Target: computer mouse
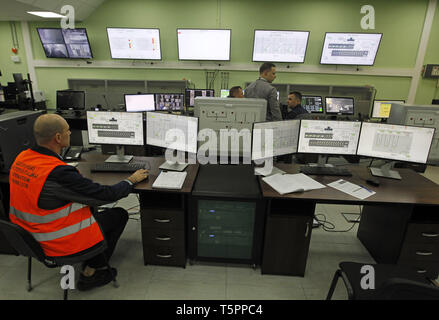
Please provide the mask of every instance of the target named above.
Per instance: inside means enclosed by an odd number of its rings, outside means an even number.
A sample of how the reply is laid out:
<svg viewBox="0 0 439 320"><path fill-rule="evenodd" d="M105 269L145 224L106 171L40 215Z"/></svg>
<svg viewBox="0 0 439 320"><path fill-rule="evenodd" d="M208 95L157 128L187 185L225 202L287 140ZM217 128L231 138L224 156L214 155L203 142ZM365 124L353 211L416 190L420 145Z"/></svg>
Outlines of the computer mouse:
<svg viewBox="0 0 439 320"><path fill-rule="evenodd" d="M376 178L372 177L368 178L366 181L366 183L369 184L373 186L379 186L380 184L380 180Z"/></svg>
<svg viewBox="0 0 439 320"><path fill-rule="evenodd" d="M300 193L305 191L305 190L301 188L302 189L298 189L293 192L297 193Z"/></svg>

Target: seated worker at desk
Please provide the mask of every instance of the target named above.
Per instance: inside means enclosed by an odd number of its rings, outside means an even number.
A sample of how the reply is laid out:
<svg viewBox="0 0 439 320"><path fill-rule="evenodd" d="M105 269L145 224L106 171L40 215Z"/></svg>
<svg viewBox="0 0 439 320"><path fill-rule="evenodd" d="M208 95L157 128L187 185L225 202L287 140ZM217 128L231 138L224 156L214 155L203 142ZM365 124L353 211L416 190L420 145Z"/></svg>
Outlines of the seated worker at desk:
<svg viewBox="0 0 439 320"><path fill-rule="evenodd" d="M290 120L294 119L299 115L308 113L308 111L304 108L301 105L302 96L301 93L297 92L291 92L288 96L288 108L285 120Z"/></svg>
<svg viewBox="0 0 439 320"><path fill-rule="evenodd" d="M230 89L228 98L244 98L244 96L243 92L242 87L238 86L235 86Z"/></svg>
<svg viewBox="0 0 439 320"><path fill-rule="evenodd" d="M113 202L125 197L133 190L133 185L145 179L149 171L142 169L137 171L125 180L111 186L104 186L83 177L76 168L65 163L60 156L62 148L70 145L70 132L68 124L61 116L54 114L44 114L37 118L34 125L34 133L37 144L34 148L23 151L18 155L11 167L9 180L10 186L10 220L28 231L40 243L46 256L54 257L76 255L80 255L97 246L105 239L107 243L107 248L105 252L84 262L77 286L78 290L86 290L109 283L112 279L111 273L106 266L126 225L128 218L127 212L121 208L113 208L97 213L91 207Z"/></svg>

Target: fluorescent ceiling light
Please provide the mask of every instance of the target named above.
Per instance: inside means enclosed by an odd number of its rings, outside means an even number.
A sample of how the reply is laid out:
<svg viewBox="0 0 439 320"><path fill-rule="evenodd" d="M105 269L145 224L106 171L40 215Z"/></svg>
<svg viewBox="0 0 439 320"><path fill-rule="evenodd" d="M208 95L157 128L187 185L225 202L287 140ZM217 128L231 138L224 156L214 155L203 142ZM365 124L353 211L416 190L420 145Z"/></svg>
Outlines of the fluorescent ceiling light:
<svg viewBox="0 0 439 320"><path fill-rule="evenodd" d="M28 11L27 13L41 17L46 18L64 18L64 16L53 12L43 11Z"/></svg>

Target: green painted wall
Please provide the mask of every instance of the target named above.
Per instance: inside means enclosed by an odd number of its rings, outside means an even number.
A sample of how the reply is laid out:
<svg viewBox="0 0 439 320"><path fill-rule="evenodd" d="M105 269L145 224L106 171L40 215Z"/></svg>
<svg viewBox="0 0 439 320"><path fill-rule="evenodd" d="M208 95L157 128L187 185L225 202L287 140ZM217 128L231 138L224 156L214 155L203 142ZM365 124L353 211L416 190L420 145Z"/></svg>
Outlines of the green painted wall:
<svg viewBox="0 0 439 320"><path fill-rule="evenodd" d="M383 38L375 64L376 68L414 68L419 43L429 0L372 0L368 1L352 0L274 0L270 1L262 0L129 0L123 1L107 0L82 23L78 23L77 28L86 26L95 60L111 60L105 27L156 27L160 28L163 61L178 61L176 34L176 27L223 28L232 28L231 63L251 63L254 28L310 30L310 36L305 65L319 65L320 55L325 31L344 31L361 32L360 21L363 15L359 12L362 5L369 4L374 6L376 18L374 32L383 32ZM180 80L184 78L191 79L199 89L205 87L205 71L191 70L115 69L45 68L37 68L36 72L40 90L45 91L49 107L54 107L55 90L67 88L67 78L149 79ZM333 84L346 85L373 85L378 89L377 98L400 99L407 99L411 79L407 77L396 77L308 74L289 72L279 72L275 83ZM33 53L36 60L47 60L45 56L36 31L37 27L58 27L58 22L30 23ZM439 13L435 18L425 61L431 63L439 63L437 36L439 32ZM435 93L436 80L421 80L415 103L430 103ZM257 72L238 72L232 71L229 78L229 86L240 85L257 78ZM10 33L7 24L0 24L0 38L7 38ZM220 81L219 76L214 84L219 95ZM3 64L3 45L0 49L1 64ZM363 70L375 67L361 67ZM254 63L256 71L258 63Z"/></svg>
<svg viewBox="0 0 439 320"><path fill-rule="evenodd" d="M13 46L13 42L12 40L10 22L6 22L0 21L0 71L2 72L2 76L0 78L0 82L3 85L7 85L7 82L13 82L13 73L21 73L25 76L27 72L26 54L25 53L23 40L21 28L21 24L19 22L15 22L17 37L18 35L19 46L17 54L14 54L11 50ZM11 60L11 56L13 56L16 55L20 57L20 63L15 63Z"/></svg>

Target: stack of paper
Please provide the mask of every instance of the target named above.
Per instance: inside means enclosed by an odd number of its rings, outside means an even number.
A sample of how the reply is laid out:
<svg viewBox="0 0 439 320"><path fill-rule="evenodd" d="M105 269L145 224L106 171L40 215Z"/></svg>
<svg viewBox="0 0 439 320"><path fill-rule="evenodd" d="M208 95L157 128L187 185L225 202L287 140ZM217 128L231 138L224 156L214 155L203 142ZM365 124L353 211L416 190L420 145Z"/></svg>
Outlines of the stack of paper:
<svg viewBox="0 0 439 320"><path fill-rule="evenodd" d="M336 181L329 184L327 185L329 186L343 192L362 200L367 198L375 194L376 192L365 187L351 183L342 179Z"/></svg>
<svg viewBox="0 0 439 320"><path fill-rule="evenodd" d="M294 192L299 192L325 188L325 185L321 184L313 179L301 173L297 174L277 174L267 177L261 179L268 184L281 195Z"/></svg>
<svg viewBox="0 0 439 320"><path fill-rule="evenodd" d="M185 179L187 175L187 172L181 172L167 171L169 172L162 171L159 175L155 181L152 186L153 188L166 189L173 189L177 190L181 189L184 183Z"/></svg>

